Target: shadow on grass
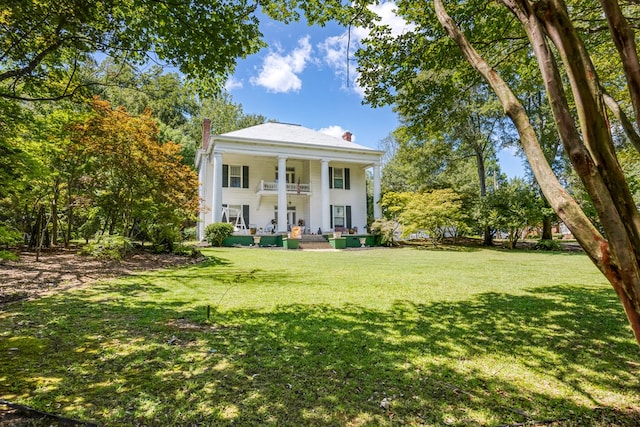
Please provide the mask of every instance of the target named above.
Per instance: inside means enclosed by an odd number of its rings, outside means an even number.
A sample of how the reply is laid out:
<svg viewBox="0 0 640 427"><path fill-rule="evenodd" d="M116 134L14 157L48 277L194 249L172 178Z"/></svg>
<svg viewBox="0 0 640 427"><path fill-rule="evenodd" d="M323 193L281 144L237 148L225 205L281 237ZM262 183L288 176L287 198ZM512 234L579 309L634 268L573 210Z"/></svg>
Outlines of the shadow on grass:
<svg viewBox="0 0 640 427"><path fill-rule="evenodd" d="M213 312L209 322L204 315L206 307L183 302L156 302L134 298L138 293L153 294L167 291L148 283L121 290L123 297L96 301L91 292L67 294L13 305L0 315L0 356L8 362L0 365L0 396L45 410L56 408L70 416L94 421L104 425L398 425L495 425L553 419L556 426L640 426L640 355L614 295L607 288L559 286L532 290L526 295L483 294L462 302L437 302L427 305L398 300L388 312L355 306L283 305L272 311L244 310Z"/></svg>

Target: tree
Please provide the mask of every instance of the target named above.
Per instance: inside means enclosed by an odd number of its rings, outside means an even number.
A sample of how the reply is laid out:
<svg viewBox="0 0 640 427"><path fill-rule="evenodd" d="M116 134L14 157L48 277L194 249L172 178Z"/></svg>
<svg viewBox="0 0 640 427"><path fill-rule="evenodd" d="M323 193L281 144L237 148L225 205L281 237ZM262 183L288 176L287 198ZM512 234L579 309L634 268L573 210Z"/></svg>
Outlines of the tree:
<svg viewBox="0 0 640 427"><path fill-rule="evenodd" d="M593 60L572 19L564 1L550 0L533 3L527 0L503 0L502 5L512 12L524 30L539 64L542 77L563 145L597 212L605 235L597 230L574 200L562 187L545 158L526 111L507 83L472 45L456 23L448 14L442 0L434 0L437 18L472 66L489 82L518 131L524 151L546 198L580 243L594 263L607 278L620 298L636 338L640 342L640 217L616 154L616 149L610 129L602 87ZM635 122L640 122L640 65L635 44L635 35L617 1L602 1L602 11L607 21L611 35L622 60L622 72L627 78L629 94L637 113ZM572 112L568 102L569 96L575 100L576 117ZM564 86L562 70L570 85L569 90ZM558 65L558 58L563 62L564 71Z"/></svg>
<svg viewBox="0 0 640 427"><path fill-rule="evenodd" d="M343 10L340 0L301 2L297 0L248 2L241 0L195 0L186 2L159 0L133 0L124 2L116 0L5 0L0 18L0 94L0 98L27 100L57 100L78 95L86 88L110 83L114 75L110 74L101 79L81 72L82 65L93 63L95 57L105 56L114 59L116 63L138 65L154 62L177 68L203 96L217 94L235 67L237 59L255 53L265 45L259 29L259 6L264 15L286 22L300 18L301 11L313 23L323 24L329 19L327 14L345 24L351 19Z"/></svg>
<svg viewBox="0 0 640 427"><path fill-rule="evenodd" d="M640 140L633 126L640 126L640 70L634 30L625 16L638 16L640 6L637 2L601 1L547 0L453 1L435 0L426 4L403 0L397 2L397 14L411 24L404 33L393 37L390 28L378 24L375 18L358 12L373 1L364 0L350 7L349 14L371 30L358 55L367 101L374 105L393 103L397 94L418 81L424 70L439 71L454 78L474 73L482 77L496 95L504 112L517 132L520 144L544 196L563 222L567 225L596 266L610 282L620 299L636 339L640 345L640 217L617 156L608 109L617 120L629 143L640 148ZM531 63L540 67L535 76L543 85L563 148L593 205L601 224L602 234L594 225L558 179L545 156L531 119L518 96L522 80L530 77ZM626 104L633 107L632 119L627 115ZM438 86L432 83L434 93L438 94ZM593 64L605 64L600 71ZM462 55L455 55L454 47L458 48ZM435 98L424 98L425 105Z"/></svg>
<svg viewBox="0 0 640 427"><path fill-rule="evenodd" d="M264 45L259 31L255 5L237 1L193 1L189 2L90 0L53 1L9 0L4 4L0 30L0 40L6 41L0 48L0 97L16 99L59 99L72 96L84 87L106 82L84 79L78 72L81 65L92 61L92 56L99 53L135 64L145 63L154 58L176 67L202 89L221 87L230 71L234 68L236 59L254 53Z"/></svg>
<svg viewBox="0 0 640 427"><path fill-rule="evenodd" d="M439 189L418 193L402 193L393 198L394 193L387 193L383 199L388 209L393 208L399 212L397 216L399 223L403 225L403 236L420 231L425 231L430 237L434 245L440 242L447 234L455 236L466 228L465 219L463 212L462 196L450 189ZM393 199L398 200L399 204L395 206L389 206Z"/></svg>
<svg viewBox="0 0 640 427"><path fill-rule="evenodd" d="M184 140L183 149L183 153L186 164L194 165L195 159L195 155L198 145L202 139L202 124L204 119L211 119L211 134L221 134L267 122L267 117L257 114L248 114L243 111L242 105L234 102L232 96L227 93L222 93L217 96L203 99L198 105L197 111L186 126L184 132L190 137Z"/></svg>
<svg viewBox="0 0 640 427"><path fill-rule="evenodd" d="M513 179L491 192L477 205L473 215L476 221L488 228L506 233L507 243L510 249L515 248L517 242L526 232L530 228L538 226L541 222L544 210L540 199L534 190L521 179Z"/></svg>
<svg viewBox="0 0 640 427"><path fill-rule="evenodd" d="M497 178L498 170L490 167L497 164L496 158L497 148L501 142L497 136L509 135L500 131L504 121L497 101L486 85L479 81L477 77L459 66L460 61L447 58L429 63L417 63L424 57L422 40L418 47L410 46L407 36L391 37L387 29L376 26L360 51L356 53L359 62L360 82L365 85L367 101L375 105L392 104L400 116L403 132L414 145L433 145L432 151L440 153L437 157L430 156L429 163L435 163L444 169L447 164L464 162L467 158L473 158L476 169L477 197L484 198L487 193L487 180L490 174ZM487 229L483 232L484 244L491 245L493 234ZM390 51L400 63L389 61ZM412 167L421 168L416 161ZM410 50L412 55L408 54L406 49Z"/></svg>
<svg viewBox="0 0 640 427"><path fill-rule="evenodd" d="M85 154L94 164L91 176L93 193L93 206L97 207L104 231L110 234L117 233L127 237L134 237L141 232L153 241L170 247L178 233L174 230L181 230L188 222L194 220L198 205L197 190L197 176L189 166L182 164L179 147L176 143L159 141L157 125L148 111L139 117L131 116L123 107L113 108L108 102L97 99L92 102L93 113L85 122L77 126L75 136L85 149Z"/></svg>

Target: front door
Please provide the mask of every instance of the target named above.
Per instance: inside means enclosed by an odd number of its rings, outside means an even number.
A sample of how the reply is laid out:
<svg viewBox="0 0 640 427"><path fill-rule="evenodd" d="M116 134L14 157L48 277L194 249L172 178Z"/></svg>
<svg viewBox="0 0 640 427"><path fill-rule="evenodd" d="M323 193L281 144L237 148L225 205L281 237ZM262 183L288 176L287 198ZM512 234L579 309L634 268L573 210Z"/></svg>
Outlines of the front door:
<svg viewBox="0 0 640 427"><path fill-rule="evenodd" d="M288 230L290 230L292 226L296 226L297 224L296 219L296 215L295 206L291 207L289 207L287 213L287 220Z"/></svg>

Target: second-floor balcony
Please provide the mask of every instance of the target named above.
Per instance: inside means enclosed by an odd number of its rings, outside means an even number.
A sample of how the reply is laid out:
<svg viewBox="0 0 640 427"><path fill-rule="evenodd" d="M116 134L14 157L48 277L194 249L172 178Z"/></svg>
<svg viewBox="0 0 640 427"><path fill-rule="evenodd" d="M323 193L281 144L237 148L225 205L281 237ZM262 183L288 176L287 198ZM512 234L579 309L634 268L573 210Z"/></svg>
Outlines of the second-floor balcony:
<svg viewBox="0 0 640 427"><path fill-rule="evenodd" d="M286 192L289 194L311 194L311 187L309 183L286 183ZM262 194L267 193L278 193L278 183L261 180L258 187L257 192Z"/></svg>

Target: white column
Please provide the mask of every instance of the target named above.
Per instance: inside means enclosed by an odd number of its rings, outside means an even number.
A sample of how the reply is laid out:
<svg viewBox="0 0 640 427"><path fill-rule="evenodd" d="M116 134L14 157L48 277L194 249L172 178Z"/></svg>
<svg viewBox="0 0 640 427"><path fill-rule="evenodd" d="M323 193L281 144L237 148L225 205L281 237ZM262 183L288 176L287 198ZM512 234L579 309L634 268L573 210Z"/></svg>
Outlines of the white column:
<svg viewBox="0 0 640 427"><path fill-rule="evenodd" d="M332 214L330 211L330 203L329 180L329 160L323 159L321 161L321 204L320 219L322 231L324 234L330 230L330 217Z"/></svg>
<svg viewBox="0 0 640 427"><path fill-rule="evenodd" d="M376 163L373 167L373 190L374 210L373 208L374 214L374 219L382 218L381 204L380 206L381 192L381 171L380 164Z"/></svg>
<svg viewBox="0 0 640 427"><path fill-rule="evenodd" d="M287 233L287 208L286 177L286 164L287 156L278 156L278 215L277 222L278 232Z"/></svg>
<svg viewBox="0 0 640 427"><path fill-rule="evenodd" d="M199 191L198 191L200 200L199 209L200 207L199 216L199 220L197 228L197 240L204 240L204 233L206 216L205 212L206 200L206 192L205 188L206 180L206 171L208 164L207 159L203 156L201 159L199 167Z"/></svg>
<svg viewBox="0 0 640 427"><path fill-rule="evenodd" d="M212 210L212 222L220 222L222 218L222 180L223 176L222 169L222 153L214 152L213 155L213 192L211 208Z"/></svg>

